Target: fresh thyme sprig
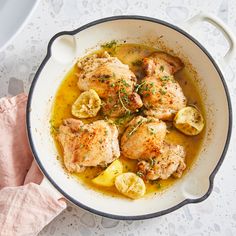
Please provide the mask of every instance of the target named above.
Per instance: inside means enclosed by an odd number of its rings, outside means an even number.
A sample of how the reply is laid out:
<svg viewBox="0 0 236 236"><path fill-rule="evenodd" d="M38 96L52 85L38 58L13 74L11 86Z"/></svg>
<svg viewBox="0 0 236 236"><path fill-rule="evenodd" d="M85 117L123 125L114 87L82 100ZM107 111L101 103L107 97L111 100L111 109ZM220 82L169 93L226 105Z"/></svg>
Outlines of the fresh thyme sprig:
<svg viewBox="0 0 236 236"><path fill-rule="evenodd" d="M137 130L140 125L141 127L141 125L144 121L145 120L140 120L137 124L128 134L130 136Z"/></svg>

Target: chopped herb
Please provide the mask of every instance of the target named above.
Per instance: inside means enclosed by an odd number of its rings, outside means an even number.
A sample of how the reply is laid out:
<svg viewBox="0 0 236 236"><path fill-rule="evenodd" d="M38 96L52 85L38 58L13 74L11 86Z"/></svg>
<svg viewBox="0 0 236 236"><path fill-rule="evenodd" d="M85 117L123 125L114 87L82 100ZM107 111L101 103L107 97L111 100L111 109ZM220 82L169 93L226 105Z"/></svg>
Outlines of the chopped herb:
<svg viewBox="0 0 236 236"><path fill-rule="evenodd" d="M143 82L142 83L137 85L135 89L136 94L137 93L141 87L145 84L147 83L145 81Z"/></svg>
<svg viewBox="0 0 236 236"><path fill-rule="evenodd" d="M126 122L133 118L133 114L132 116L130 112L126 112L126 113L123 117L117 118L114 122L115 124L119 126L120 125L122 125Z"/></svg>
<svg viewBox="0 0 236 236"><path fill-rule="evenodd" d="M130 86L123 78L121 81L125 87L130 87Z"/></svg>
<svg viewBox="0 0 236 236"><path fill-rule="evenodd" d="M152 92L150 93L155 94L156 90L154 86L154 83L152 82L149 83L144 85L145 81L144 83L140 85L143 85L139 87L139 89L140 93L144 96L148 96L151 94L148 92Z"/></svg>
<svg viewBox="0 0 236 236"><path fill-rule="evenodd" d="M167 94L166 93L166 91L161 88L160 90L159 88L159 92L163 95Z"/></svg>
<svg viewBox="0 0 236 236"><path fill-rule="evenodd" d="M49 122L51 125L54 121L54 119L50 119Z"/></svg>
<svg viewBox="0 0 236 236"><path fill-rule="evenodd" d="M59 132L59 128L51 124L51 133L54 134Z"/></svg>
<svg viewBox="0 0 236 236"><path fill-rule="evenodd" d="M153 129L155 128L149 127L148 128L151 134L156 134L157 132L157 130Z"/></svg>
<svg viewBox="0 0 236 236"><path fill-rule="evenodd" d="M109 80L110 78L110 76L109 75L105 75L100 77L99 76L98 80L103 83L104 82Z"/></svg>
<svg viewBox="0 0 236 236"><path fill-rule="evenodd" d="M113 84L110 84L110 87L115 87L115 83L111 83Z"/></svg>
<svg viewBox="0 0 236 236"><path fill-rule="evenodd" d="M163 72L164 70L164 66L161 65L160 67L160 71Z"/></svg>
<svg viewBox="0 0 236 236"><path fill-rule="evenodd" d="M111 41L111 42L101 45L102 48L112 48L118 43L114 40Z"/></svg>
<svg viewBox="0 0 236 236"><path fill-rule="evenodd" d="M123 100L127 103L125 104L129 103L129 99L127 94L126 93L123 97Z"/></svg>
<svg viewBox="0 0 236 236"><path fill-rule="evenodd" d="M120 91L121 92L125 94L126 92L127 91L123 88L121 88Z"/></svg>
<svg viewBox="0 0 236 236"><path fill-rule="evenodd" d="M150 159L150 166L153 167L155 163L155 159Z"/></svg>
<svg viewBox="0 0 236 236"><path fill-rule="evenodd" d="M135 60L137 61L133 61L132 64L134 66L141 66L142 65L142 61L140 60Z"/></svg>
<svg viewBox="0 0 236 236"><path fill-rule="evenodd" d="M170 80L170 77L168 76L164 76L159 79L162 81L166 81Z"/></svg>
<svg viewBox="0 0 236 236"><path fill-rule="evenodd" d="M107 136L108 135L108 131L106 129L105 131L105 135Z"/></svg>
<svg viewBox="0 0 236 236"><path fill-rule="evenodd" d="M121 97L121 91L123 93L122 97L126 99L125 100L128 104L129 100L128 102L128 96L126 90L124 88L120 88L120 85L121 81L119 81L119 87L118 94L119 100L123 108L128 112L130 112L130 110L125 106Z"/></svg>
<svg viewBox="0 0 236 236"><path fill-rule="evenodd" d="M146 84L143 88L143 91L150 91L150 88L148 83L147 86Z"/></svg>
<svg viewBox="0 0 236 236"><path fill-rule="evenodd" d="M137 173L136 171L136 175L142 178L144 175L142 172L138 171Z"/></svg>
<svg viewBox="0 0 236 236"><path fill-rule="evenodd" d="M146 97L151 96L149 95L151 94L147 93L143 95L145 96L143 97Z"/></svg>
<svg viewBox="0 0 236 236"><path fill-rule="evenodd" d="M151 89L151 92L154 96L156 92L156 89Z"/></svg>

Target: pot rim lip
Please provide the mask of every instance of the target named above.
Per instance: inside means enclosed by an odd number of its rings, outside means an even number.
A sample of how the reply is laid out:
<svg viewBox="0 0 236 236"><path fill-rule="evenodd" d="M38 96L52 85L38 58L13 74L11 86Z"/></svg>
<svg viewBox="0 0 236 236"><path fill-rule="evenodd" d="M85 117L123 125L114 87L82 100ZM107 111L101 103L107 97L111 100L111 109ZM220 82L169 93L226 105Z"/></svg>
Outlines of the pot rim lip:
<svg viewBox="0 0 236 236"><path fill-rule="evenodd" d="M230 96L226 82L222 73L219 67L213 58L210 54L202 44L198 42L195 38L180 28L174 25L162 20L150 17L145 16L133 15L123 15L117 16L108 17L96 20L82 26L74 30L70 31L63 31L56 34L51 38L48 44L46 56L40 65L35 75L30 88L27 105L26 112L26 120L28 137L31 149L35 159L39 167L43 173L53 186L68 200L78 206L92 213L105 217L118 220L141 220L148 219L161 216L172 212L188 204L193 203L198 203L203 201L208 198L212 191L213 187L214 178L224 160L230 141L232 130L232 109ZM229 119L227 135L224 148L221 155L219 160L209 177L209 187L206 193L201 197L194 199L186 199L179 203L174 206L164 210L153 213L138 215L129 216L106 213L102 211L96 210L83 204L69 195L60 188L43 166L38 155L34 144L33 137L31 131L31 121L30 117L31 105L34 89L37 82L40 76L41 72L51 56L51 47L55 39L62 35L74 35L86 29L99 24L117 20L136 20L147 21L163 25L172 29L184 35L187 39L192 41L208 58L211 62L216 70L221 80L226 96L228 105Z"/></svg>

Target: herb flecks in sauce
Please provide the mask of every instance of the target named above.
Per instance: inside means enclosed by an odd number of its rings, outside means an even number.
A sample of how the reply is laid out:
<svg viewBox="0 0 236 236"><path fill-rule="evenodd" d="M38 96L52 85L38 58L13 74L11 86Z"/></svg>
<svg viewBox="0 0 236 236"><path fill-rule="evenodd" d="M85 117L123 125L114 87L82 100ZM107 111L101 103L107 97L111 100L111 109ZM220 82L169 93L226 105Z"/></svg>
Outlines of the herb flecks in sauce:
<svg viewBox="0 0 236 236"><path fill-rule="evenodd" d="M63 161L61 147L56 138L58 129L64 119L72 117L70 105L72 105L81 92L78 90L77 83L80 72L77 66L75 65L66 77L58 89L55 99L51 115L51 129L59 154L59 160ZM111 42L104 44L100 52L108 51L112 56L116 56L124 63L129 65L129 66L139 78L139 83L136 87L135 92L143 95L149 96L149 93L155 93L159 91L153 91L153 83L146 87L146 84L141 82L145 74L142 69L142 66L137 65L147 56L156 50L156 49L141 45L131 44L124 44L120 45L115 41L111 41ZM187 168L189 169L197 156L201 146L201 142L204 136L204 132L197 136L193 137L187 137L179 132L175 128L167 126L169 131L166 137L166 142L178 144L184 146L187 152L186 159ZM197 103L198 107L203 111L202 101L197 88L194 86L192 75L185 69L176 74L175 78L180 84L184 91L184 93L188 99L189 104ZM82 173L78 174L73 174L77 179L93 189L104 192L107 194L114 196L123 197L116 191L115 187L107 188L98 187L91 183L91 179L99 175L103 171L105 167L94 167L88 168ZM124 129L129 121L135 116L140 115L140 112L131 114L128 110L125 116L111 120L109 120L101 114L94 118L88 119L81 119L85 124L100 119L106 119L111 123L117 125L119 129ZM162 180L146 182L147 193L155 193L165 189L177 181L173 177L166 180ZM137 173L137 161L135 160L127 159L122 156L120 158L121 162L122 160L124 172L132 172L136 173L142 177L142 173ZM119 83L110 83L109 86L119 89L118 87L126 89L127 87L124 82L120 81ZM161 82L175 81L172 77L168 77L161 78ZM154 166L155 160L151 158L149 162L150 166ZM101 78L104 82L109 82L109 78ZM135 126L133 132L131 129L131 136L135 131ZM150 129L150 133L155 133L156 132ZM160 68L161 72L165 70L165 68ZM160 98L158 102L162 103L162 98ZM149 118L147 122L151 122L152 118ZM106 131L103 136L106 137ZM122 102L125 104L125 100Z"/></svg>
<svg viewBox="0 0 236 236"><path fill-rule="evenodd" d="M109 42L101 45L102 48L107 49L108 48L109 49L117 45L117 41L115 40L113 40Z"/></svg>

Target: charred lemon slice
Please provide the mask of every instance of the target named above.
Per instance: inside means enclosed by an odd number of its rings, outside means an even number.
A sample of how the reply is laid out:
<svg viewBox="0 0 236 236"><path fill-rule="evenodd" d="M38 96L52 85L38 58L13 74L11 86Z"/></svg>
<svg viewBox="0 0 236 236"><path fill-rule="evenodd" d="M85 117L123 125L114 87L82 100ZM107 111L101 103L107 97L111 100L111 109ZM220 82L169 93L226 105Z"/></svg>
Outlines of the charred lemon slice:
<svg viewBox="0 0 236 236"><path fill-rule="evenodd" d="M127 172L127 173L120 174L120 175L116 177L115 181L115 185L118 191L128 197L133 199L137 199L141 197L145 194L146 190L145 184L143 180L135 174L131 172Z"/></svg>
<svg viewBox="0 0 236 236"><path fill-rule="evenodd" d="M188 106L180 110L179 110L174 119L174 125L178 130L187 135L191 135L191 136L199 134L203 129L204 127L204 121L203 117L199 111L196 108Z"/></svg>
<svg viewBox="0 0 236 236"><path fill-rule="evenodd" d="M93 183L101 186L110 187L114 185L115 179L118 175L122 174L123 170L123 168L122 163L118 160L116 160L106 168L102 173L92 180Z"/></svg>
<svg viewBox="0 0 236 236"><path fill-rule="evenodd" d="M77 117L80 118L88 118L95 117L97 114L101 107L101 101L98 95L95 90L90 89L90 90L84 92L80 94L80 95L77 99L72 106L72 114Z"/></svg>

